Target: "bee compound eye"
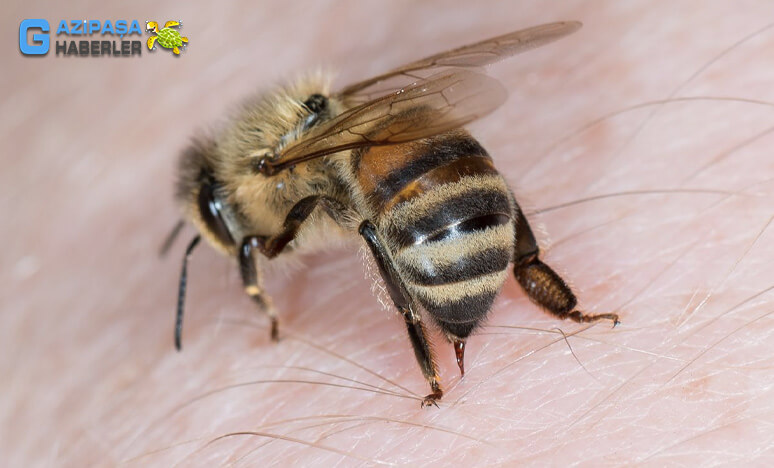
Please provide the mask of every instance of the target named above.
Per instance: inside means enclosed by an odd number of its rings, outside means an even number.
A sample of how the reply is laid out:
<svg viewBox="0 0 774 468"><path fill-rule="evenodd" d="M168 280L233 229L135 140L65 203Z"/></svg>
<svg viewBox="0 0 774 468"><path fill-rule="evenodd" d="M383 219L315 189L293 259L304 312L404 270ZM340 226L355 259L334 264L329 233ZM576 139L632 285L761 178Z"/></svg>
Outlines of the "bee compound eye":
<svg viewBox="0 0 774 468"><path fill-rule="evenodd" d="M223 217L224 205L217 194L217 185L205 181L201 186L198 197L198 203L201 217L208 228L220 241L227 245L234 245L235 243Z"/></svg>

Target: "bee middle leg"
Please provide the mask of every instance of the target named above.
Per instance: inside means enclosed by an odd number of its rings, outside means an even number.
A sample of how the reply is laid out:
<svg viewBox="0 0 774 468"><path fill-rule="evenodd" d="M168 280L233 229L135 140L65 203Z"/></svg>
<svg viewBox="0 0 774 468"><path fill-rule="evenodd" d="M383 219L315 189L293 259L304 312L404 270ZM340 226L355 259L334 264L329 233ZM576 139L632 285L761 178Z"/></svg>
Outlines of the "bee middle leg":
<svg viewBox="0 0 774 468"><path fill-rule="evenodd" d="M255 251L259 250L260 241L258 236L249 236L244 238L238 256L238 261L245 291L258 306L263 311L269 316L271 323L271 329L270 334L272 341L278 341L279 337L278 330L278 318L270 297L266 295L261 286L260 275L256 264Z"/></svg>
<svg viewBox="0 0 774 468"><path fill-rule="evenodd" d="M278 234L270 237L258 237L258 248L267 258L274 258L285 248L287 244L295 238L301 226L318 205L319 203L335 221L339 222L342 214L346 209L342 203L332 198L320 195L312 195L302 199L293 206L287 216L284 222L282 231Z"/></svg>
<svg viewBox="0 0 774 468"><path fill-rule="evenodd" d="M437 405L437 401L441 399L443 394L430 342L427 338L418 310L403 281L394 266L388 251L377 235L375 226L369 221L365 221L360 224L359 233L366 241L375 259L390 296L395 305L403 316L416 357L424 376L430 385L432 393L426 396L423 400L421 406Z"/></svg>
<svg viewBox="0 0 774 468"><path fill-rule="evenodd" d="M588 323L600 320L611 320L614 326L620 323L617 314L609 313L592 315L584 313L576 309L577 303L576 297L564 280L552 269L539 259L539 249L533 233L520 207L516 204L517 211L514 265L514 274L516 279L532 301L560 319L570 319L579 323Z"/></svg>
<svg viewBox="0 0 774 468"><path fill-rule="evenodd" d="M343 204L334 199L320 195L313 195L302 199L292 207L283 224L283 229L279 234L270 237L260 236L249 236L244 238L238 255L241 274L245 291L261 309L266 312L271 321L271 337L273 341L278 341L278 318L271 300L265 293L260 284L260 278L256 263L255 253L259 252L270 259L276 257L297 234L300 227L320 203L326 211L334 220L339 221L345 209Z"/></svg>

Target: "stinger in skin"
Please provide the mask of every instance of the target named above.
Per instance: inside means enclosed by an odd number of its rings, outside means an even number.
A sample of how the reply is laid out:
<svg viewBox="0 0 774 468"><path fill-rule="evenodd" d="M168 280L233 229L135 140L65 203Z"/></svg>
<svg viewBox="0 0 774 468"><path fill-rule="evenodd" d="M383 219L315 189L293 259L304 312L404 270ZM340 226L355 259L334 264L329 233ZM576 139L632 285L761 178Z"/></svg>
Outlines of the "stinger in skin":
<svg viewBox="0 0 774 468"><path fill-rule="evenodd" d="M360 236L367 243L392 301L403 318L420 368L431 388L421 405L437 404L443 394L431 344L422 317L422 308L454 348L457 363L464 376L465 341L485 320L510 271L532 301L559 318L583 323L606 319L618 324L617 314L588 315L578 310L576 297L560 276L540 259L537 242L522 211L487 151L462 126L495 110L507 97L499 82L479 72L477 68L548 43L578 30L580 22L560 22L533 27L437 54L331 93L323 77L311 77L251 101L217 136L198 139L181 157L176 195L185 216L200 232L186 250L180 282L175 341L180 349L187 260L201 236L222 253L237 260L246 293L271 317L271 339L279 339L277 315L261 283L261 264L276 257L286 257L314 248L317 241L337 233Z"/></svg>

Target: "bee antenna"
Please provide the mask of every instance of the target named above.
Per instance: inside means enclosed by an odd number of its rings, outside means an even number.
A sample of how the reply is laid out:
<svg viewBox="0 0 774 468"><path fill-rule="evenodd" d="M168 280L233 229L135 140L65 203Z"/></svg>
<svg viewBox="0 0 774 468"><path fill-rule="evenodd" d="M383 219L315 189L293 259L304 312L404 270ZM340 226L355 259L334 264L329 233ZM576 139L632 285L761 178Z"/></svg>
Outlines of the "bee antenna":
<svg viewBox="0 0 774 468"><path fill-rule="evenodd" d="M167 253L178 236L180 232L184 226L184 220L179 220L165 239L159 251L159 257L164 257Z"/></svg>
<svg viewBox="0 0 774 468"><path fill-rule="evenodd" d="M178 292L177 310L175 324L174 341L177 352L181 350L181 340L183 321L184 307L187 278L187 266L188 260L193 251L200 241L201 237L200 235L196 235L187 246L183 260Z"/></svg>

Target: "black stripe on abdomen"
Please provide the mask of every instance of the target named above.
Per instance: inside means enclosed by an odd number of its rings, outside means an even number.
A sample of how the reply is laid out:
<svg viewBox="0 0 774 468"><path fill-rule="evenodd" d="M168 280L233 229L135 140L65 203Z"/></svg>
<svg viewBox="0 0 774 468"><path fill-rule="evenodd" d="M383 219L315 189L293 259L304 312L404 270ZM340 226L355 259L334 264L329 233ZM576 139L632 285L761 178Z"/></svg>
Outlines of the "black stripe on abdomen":
<svg viewBox="0 0 774 468"><path fill-rule="evenodd" d="M447 199L440 203L432 210L407 225L393 227L393 236L401 248L429 241L440 240L451 234L463 232L473 232L507 223L510 219L510 204L507 192L492 189L468 191Z"/></svg>
<svg viewBox="0 0 774 468"><path fill-rule="evenodd" d="M460 338L466 338L483 322L492 306L498 291L493 291L470 296L465 296L441 305L436 304L419 296L419 301L443 331Z"/></svg>
<svg viewBox="0 0 774 468"><path fill-rule="evenodd" d="M432 258L427 258L418 265L402 265L401 269L409 283L422 286L429 286L453 283L470 280L480 276L502 271L506 269L510 260L511 252L506 248L493 247L472 255L460 257L454 263L438 266L434 263Z"/></svg>
<svg viewBox="0 0 774 468"><path fill-rule="evenodd" d="M444 240L457 238L462 236L484 230L488 228L506 224L510 221L510 216L499 213L491 214L483 215L460 222L449 226L424 238L419 240L420 243L431 242L436 242Z"/></svg>
<svg viewBox="0 0 774 468"><path fill-rule="evenodd" d="M414 154L406 160L406 164L400 168L391 172L388 176L378 182L371 196L376 200L387 203L395 196L408 184L434 168L441 166L465 156L477 156L489 158L488 153L477 141L468 135L462 134L451 134L423 140L410 147Z"/></svg>

